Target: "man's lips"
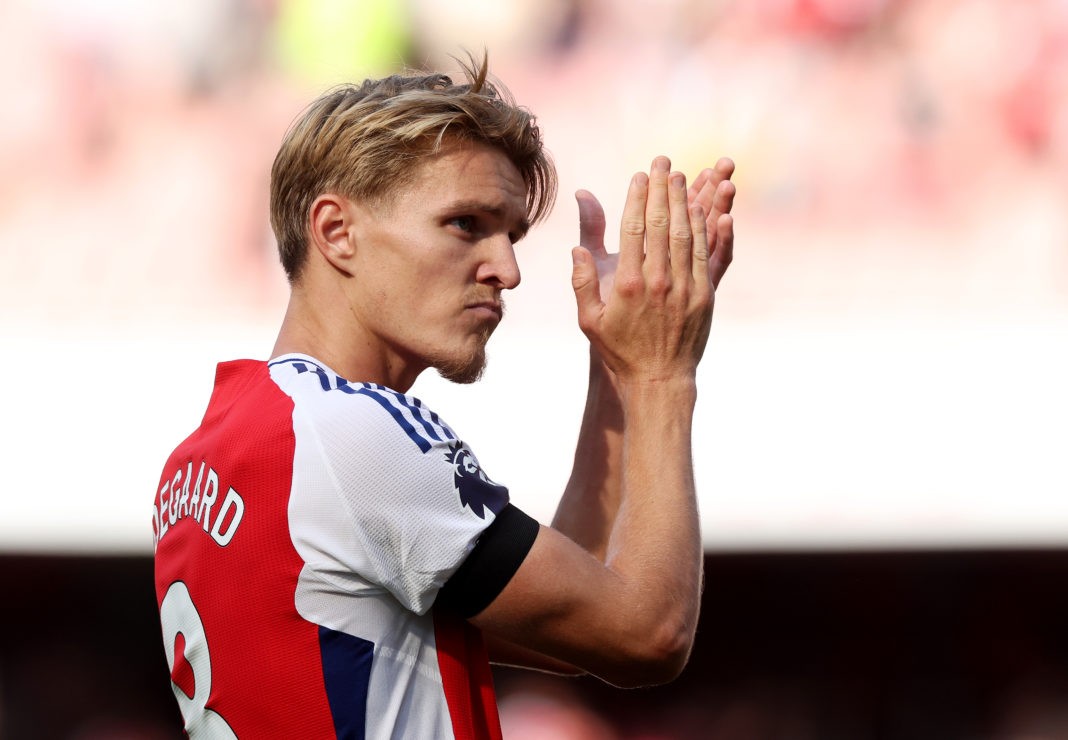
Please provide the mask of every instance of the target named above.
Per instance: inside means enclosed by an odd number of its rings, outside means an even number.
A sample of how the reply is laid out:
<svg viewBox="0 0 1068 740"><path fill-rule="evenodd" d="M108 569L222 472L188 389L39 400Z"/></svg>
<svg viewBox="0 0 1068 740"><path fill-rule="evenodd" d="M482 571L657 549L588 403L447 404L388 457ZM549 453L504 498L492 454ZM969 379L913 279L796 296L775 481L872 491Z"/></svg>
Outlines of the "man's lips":
<svg viewBox="0 0 1068 740"><path fill-rule="evenodd" d="M502 303L495 301L484 301L466 305L466 309L483 315L487 318L493 318L499 322L503 316L503 307Z"/></svg>

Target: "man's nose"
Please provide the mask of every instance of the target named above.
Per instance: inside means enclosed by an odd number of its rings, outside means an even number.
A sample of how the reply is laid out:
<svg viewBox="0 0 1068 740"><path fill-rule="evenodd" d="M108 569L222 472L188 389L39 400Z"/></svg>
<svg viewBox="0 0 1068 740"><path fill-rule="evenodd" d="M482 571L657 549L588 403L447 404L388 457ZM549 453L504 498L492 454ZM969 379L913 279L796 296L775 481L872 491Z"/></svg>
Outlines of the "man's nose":
<svg viewBox="0 0 1068 740"><path fill-rule="evenodd" d="M501 289L512 289L518 286L521 280L520 270L515 254L514 246L508 236L494 238L489 248L490 252L480 266L478 278L479 282L489 282Z"/></svg>

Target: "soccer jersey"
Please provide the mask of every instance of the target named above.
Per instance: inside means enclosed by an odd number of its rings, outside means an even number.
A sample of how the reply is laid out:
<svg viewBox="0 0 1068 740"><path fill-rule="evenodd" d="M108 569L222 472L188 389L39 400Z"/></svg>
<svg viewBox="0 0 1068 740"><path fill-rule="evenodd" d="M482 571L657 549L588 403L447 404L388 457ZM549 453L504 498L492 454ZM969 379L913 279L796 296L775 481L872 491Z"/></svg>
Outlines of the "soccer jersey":
<svg viewBox="0 0 1068 740"><path fill-rule="evenodd" d="M474 454L442 420L413 397L377 385L347 381L309 356L288 354L271 362L238 361L219 364L214 391L200 427L172 453L162 474L154 508L156 590L173 690L192 738L499 738L500 730L488 661L480 633L464 619L487 605L516 570L535 538L538 524L509 504L507 490L484 475ZM463 588L443 587L463 564ZM487 568L470 567L488 546Z"/></svg>

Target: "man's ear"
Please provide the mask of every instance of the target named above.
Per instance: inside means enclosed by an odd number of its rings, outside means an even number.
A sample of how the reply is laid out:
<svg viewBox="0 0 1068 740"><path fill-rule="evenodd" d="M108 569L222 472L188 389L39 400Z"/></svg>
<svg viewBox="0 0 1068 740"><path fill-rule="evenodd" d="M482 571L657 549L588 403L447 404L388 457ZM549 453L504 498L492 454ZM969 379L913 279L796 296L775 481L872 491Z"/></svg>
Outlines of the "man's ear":
<svg viewBox="0 0 1068 740"><path fill-rule="evenodd" d="M330 264L344 273L351 274L351 259L355 253L355 245L351 237L354 215L354 205L349 198L333 193L325 193L318 196L312 203L309 213L309 227L311 244Z"/></svg>

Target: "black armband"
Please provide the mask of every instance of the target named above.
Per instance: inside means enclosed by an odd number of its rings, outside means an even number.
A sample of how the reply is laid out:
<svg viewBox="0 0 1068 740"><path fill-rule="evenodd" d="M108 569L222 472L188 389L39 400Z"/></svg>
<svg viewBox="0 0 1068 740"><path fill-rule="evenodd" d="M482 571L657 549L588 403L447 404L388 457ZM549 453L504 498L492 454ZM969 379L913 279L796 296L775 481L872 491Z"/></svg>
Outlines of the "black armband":
<svg viewBox="0 0 1068 740"><path fill-rule="evenodd" d="M465 618L469 618L481 612L497 597L514 575L532 547L540 527L537 521L511 504L507 504L480 536L470 554L439 592L436 604L446 606Z"/></svg>

